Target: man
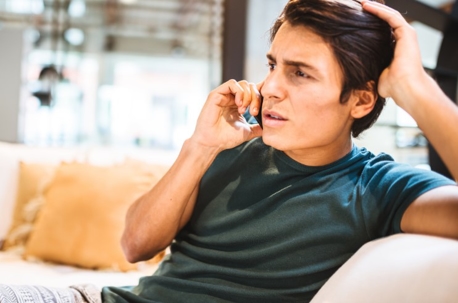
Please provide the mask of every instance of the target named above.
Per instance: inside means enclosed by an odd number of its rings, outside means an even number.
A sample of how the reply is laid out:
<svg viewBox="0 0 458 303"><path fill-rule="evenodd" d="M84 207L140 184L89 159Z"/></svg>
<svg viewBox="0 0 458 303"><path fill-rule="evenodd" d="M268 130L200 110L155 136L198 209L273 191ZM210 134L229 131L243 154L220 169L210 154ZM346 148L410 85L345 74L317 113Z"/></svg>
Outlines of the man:
<svg viewBox="0 0 458 303"><path fill-rule="evenodd" d="M132 206L127 216L127 224L122 242L127 258L131 261L145 260L173 242L171 257L164 261L156 275L143 278L134 289L105 288L103 294L107 302L287 302L310 300L323 283L363 244L373 239L399 232L421 233L458 238L458 189L454 182L430 172L417 170L395 163L386 155L375 156L352 145L351 134L356 135L373 123L381 110L383 99L378 96L391 97L414 118L441 155L454 176L458 176L458 166L453 157L458 154L458 110L423 70L414 31L399 13L379 3L344 0L291 0L272 30L272 44L267 56L270 70L264 82L257 86L244 81L228 81L213 91L205 104L192 137L186 141L176 162L160 183ZM241 116L248 107L254 117L260 110L262 94L262 127L248 125ZM393 62L391 46L393 38L396 42ZM385 20L393 30L393 37L388 26L375 16Z"/></svg>
<svg viewBox="0 0 458 303"><path fill-rule="evenodd" d="M228 81L211 92L198 120L194 134L185 142L177 160L159 183L130 207L122 242L127 259L133 262L147 259L171 244L171 255L163 262L155 275L142 278L138 286L122 288L106 287L102 293L103 302L299 302L310 300L327 279L363 244L373 239L399 232L421 233L458 238L458 189L453 181L432 172L418 170L396 163L387 155L376 156L353 145L351 139L373 123L383 107L384 97L390 96L413 117L438 151L454 176L458 176L458 166L454 160L458 146L458 110L423 70L414 31L398 12L376 2L343 0L291 0L272 29L272 44L267 56L270 70L264 81L257 86L245 81ZM242 116L248 107L254 117L261 111L263 127L248 124ZM393 39L397 42L393 55Z"/></svg>

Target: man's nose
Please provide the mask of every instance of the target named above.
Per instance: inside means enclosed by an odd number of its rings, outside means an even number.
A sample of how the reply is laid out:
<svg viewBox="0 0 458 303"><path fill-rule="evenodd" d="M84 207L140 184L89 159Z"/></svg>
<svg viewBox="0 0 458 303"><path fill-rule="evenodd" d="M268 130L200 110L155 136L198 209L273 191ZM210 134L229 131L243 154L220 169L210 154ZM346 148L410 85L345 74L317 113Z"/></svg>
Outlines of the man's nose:
<svg viewBox="0 0 458 303"><path fill-rule="evenodd" d="M262 87L260 92L264 99L281 99L284 94L284 85L280 75L279 74L276 70L274 70L267 75L265 79Z"/></svg>

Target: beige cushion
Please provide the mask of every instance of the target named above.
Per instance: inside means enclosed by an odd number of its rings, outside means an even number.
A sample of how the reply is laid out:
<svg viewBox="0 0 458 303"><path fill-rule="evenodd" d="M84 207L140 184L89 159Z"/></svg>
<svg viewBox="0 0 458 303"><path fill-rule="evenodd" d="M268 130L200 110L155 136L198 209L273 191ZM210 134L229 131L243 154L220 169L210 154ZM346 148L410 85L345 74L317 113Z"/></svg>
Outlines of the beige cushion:
<svg viewBox="0 0 458 303"><path fill-rule="evenodd" d="M114 268L124 271L137 268L136 266L127 262L120 246L120 240L124 226L125 215L129 206L140 196L153 186L159 178L147 170L140 170L130 165L122 165L106 167L100 167L87 164L75 163L59 165L56 171L54 180L46 191L44 195L46 201L38 216L36 223L26 247L26 258L35 257L45 260L88 268Z"/></svg>
<svg viewBox="0 0 458 303"><path fill-rule="evenodd" d="M0 142L0 230L0 242L7 234L11 225L15 206L19 175L19 162L51 164L57 165L62 161L84 160L84 150L80 148L66 148L44 147L32 147L19 144L13 144Z"/></svg>
<svg viewBox="0 0 458 303"><path fill-rule="evenodd" d="M343 265L325 284L313 299L311 303L382 303L405 302L425 303L438 302L445 303L457 302L458 294L458 241L436 237L419 235L399 234L368 243L364 246Z"/></svg>
<svg viewBox="0 0 458 303"><path fill-rule="evenodd" d="M38 212L40 196L46 185L50 183L57 165L19 162L19 175L17 191L13 214L13 220L12 222L4 243L3 249L11 249L18 246L23 247L27 240L35 218L37 210ZM35 203L29 203L35 199ZM26 206L28 203L28 209Z"/></svg>

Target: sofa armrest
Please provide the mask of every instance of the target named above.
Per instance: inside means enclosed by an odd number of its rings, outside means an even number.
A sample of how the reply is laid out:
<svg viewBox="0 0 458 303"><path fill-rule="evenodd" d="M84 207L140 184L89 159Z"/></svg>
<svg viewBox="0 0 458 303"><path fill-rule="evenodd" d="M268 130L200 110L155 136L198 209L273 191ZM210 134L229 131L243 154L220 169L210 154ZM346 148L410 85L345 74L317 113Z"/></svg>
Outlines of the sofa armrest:
<svg viewBox="0 0 458 303"><path fill-rule="evenodd" d="M426 303L433 302L457 302L458 294L458 241L430 236L406 234L398 234L367 243L359 250L328 280L316 295L311 302L341 303L346 302L356 303L363 302L379 303L406 302Z"/></svg>

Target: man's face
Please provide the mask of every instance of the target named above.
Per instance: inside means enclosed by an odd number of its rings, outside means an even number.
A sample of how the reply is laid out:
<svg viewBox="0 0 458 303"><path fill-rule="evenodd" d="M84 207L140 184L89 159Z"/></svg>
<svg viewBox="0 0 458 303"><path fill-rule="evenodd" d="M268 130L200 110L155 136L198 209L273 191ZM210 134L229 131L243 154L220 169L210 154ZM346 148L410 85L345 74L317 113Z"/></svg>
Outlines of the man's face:
<svg viewBox="0 0 458 303"><path fill-rule="evenodd" d="M340 96L343 80L342 72L330 46L319 36L303 26L293 26L286 23L281 26L275 37L270 50L267 54L270 70L261 89L264 100L263 107L263 141L267 144L285 152L295 160L310 165L323 165L336 160L348 153L351 147L350 129L353 121L351 114L351 106L353 98L344 104L340 104Z"/></svg>

